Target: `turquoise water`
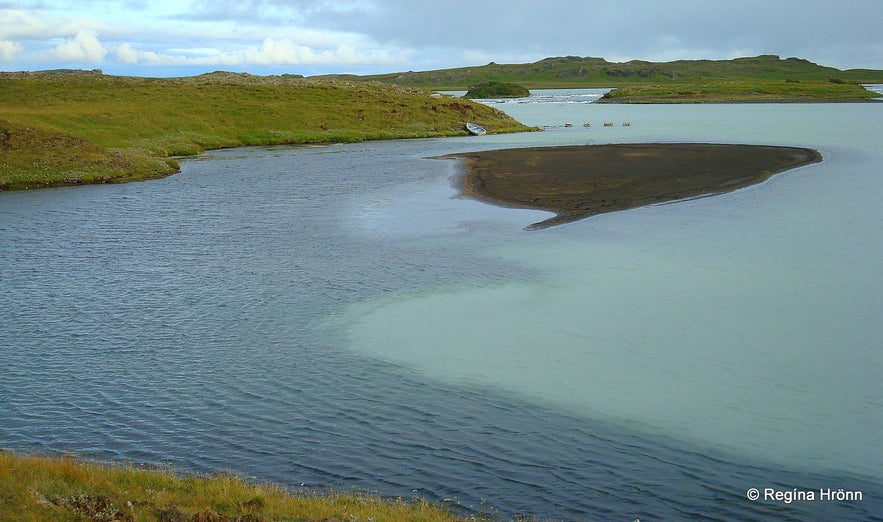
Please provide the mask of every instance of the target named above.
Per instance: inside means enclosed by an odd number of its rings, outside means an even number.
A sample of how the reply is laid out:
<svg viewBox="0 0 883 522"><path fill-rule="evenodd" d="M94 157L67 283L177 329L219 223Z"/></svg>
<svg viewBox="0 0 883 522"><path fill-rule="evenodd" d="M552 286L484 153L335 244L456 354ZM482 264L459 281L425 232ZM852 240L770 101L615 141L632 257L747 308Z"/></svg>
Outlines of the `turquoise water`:
<svg viewBox="0 0 883 522"><path fill-rule="evenodd" d="M444 499L467 514L534 515L569 519L874 520L883 509L881 433L881 197L880 105L613 106L555 102L505 105L516 118L548 130L515 135L219 151L183 163L182 174L146 183L0 193L0 448L169 464L190 471L228 470L297 487L356 487L392 496ZM522 230L548 214L489 205L457 196L458 162L435 157L477 149L614 141L701 141L792 145L818 148L826 160L723 196L618 212L540 231ZM862 502L749 501L745 491L752 488L841 488L864 492Z"/></svg>
<svg viewBox="0 0 883 522"><path fill-rule="evenodd" d="M615 128L565 128L543 135L542 142L661 141L700 141L808 146L822 151L824 163L796 169L757 186L723 196L600 216L543 233L522 235L481 249L492 268L496 258L529 267L541 274L536 280L456 286L359 305L352 338L356 350L419 369L443 381L480 383L573 413L637 423L647 429L753 458L770 459L784 465L852 471L879 476L883 473L881 355L881 289L881 159L877 130L883 114L879 105L610 106L561 104L556 106L516 105L509 109L522 122L548 126L564 120L629 120L632 126Z"/></svg>

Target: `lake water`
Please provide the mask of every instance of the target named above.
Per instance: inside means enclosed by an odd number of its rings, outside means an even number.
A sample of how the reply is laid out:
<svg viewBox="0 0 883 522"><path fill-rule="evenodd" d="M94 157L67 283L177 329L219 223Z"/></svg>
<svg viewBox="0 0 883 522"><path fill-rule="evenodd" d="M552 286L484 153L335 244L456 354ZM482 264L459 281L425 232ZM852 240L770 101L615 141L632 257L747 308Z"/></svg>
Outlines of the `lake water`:
<svg viewBox="0 0 883 522"><path fill-rule="evenodd" d="M168 465L191 471L227 470L296 487L360 488L386 495L446 500L469 514L552 516L563 519L878 520L883 510L883 326L883 251L882 104L631 106L572 102L593 93L556 92L543 103L495 104L524 123L548 128L543 132L481 137L217 151L184 162L179 175L151 182L0 193L0 447ZM431 157L462 151L540 145L647 141L757 143L817 148L825 161L775 176L764 183L726 195L612 213L541 231L522 230L549 214L494 206L456 196L457 162ZM778 492L814 491L816 500L788 502L764 499L765 487ZM863 492L861 501L821 501L826 488ZM746 499L749 488L760 488L761 500Z"/></svg>

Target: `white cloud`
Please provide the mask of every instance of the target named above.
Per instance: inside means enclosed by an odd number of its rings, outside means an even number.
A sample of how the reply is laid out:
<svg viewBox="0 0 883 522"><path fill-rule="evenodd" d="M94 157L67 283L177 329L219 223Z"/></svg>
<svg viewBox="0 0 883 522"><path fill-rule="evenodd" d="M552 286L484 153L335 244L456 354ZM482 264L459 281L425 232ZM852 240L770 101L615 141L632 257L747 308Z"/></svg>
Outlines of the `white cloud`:
<svg viewBox="0 0 883 522"><path fill-rule="evenodd" d="M115 49L115 56L120 63L131 65L140 64L151 64L155 65L160 64L171 59L171 57L154 52L136 49L129 43L124 43Z"/></svg>
<svg viewBox="0 0 883 522"><path fill-rule="evenodd" d="M536 53L498 53L472 49L468 49L461 52L462 59L460 62L461 66L483 65L492 62L500 64L523 63L529 63L551 56L550 54Z"/></svg>
<svg viewBox="0 0 883 522"><path fill-rule="evenodd" d="M226 55L224 59L231 60L235 63L248 63L264 65L275 64L283 64L288 65L306 63L315 63L318 54L309 47L297 44L287 39L280 40L266 39L258 49L251 49L242 53L234 53Z"/></svg>
<svg viewBox="0 0 883 522"><path fill-rule="evenodd" d="M352 65L375 64L403 64L407 59L407 52L391 53L383 49L371 48L358 48L350 44L344 43L332 49L313 49L312 47L298 44L289 39L265 39L259 48L251 49L241 53L234 53L226 55L225 59L244 64L271 65L296 65L339 64Z"/></svg>
<svg viewBox="0 0 883 522"><path fill-rule="evenodd" d="M130 65L140 64L174 66L237 66L318 65L344 65L348 66L374 64L402 65L407 63L412 52L407 50L390 51L378 48L362 48L347 44L342 44L332 49L323 49L297 43L289 39L275 39L267 38L259 45L248 46L237 50L226 50L218 48L175 49L172 53L160 53L138 49L130 43L124 43L115 48L114 55L119 62Z"/></svg>
<svg viewBox="0 0 883 522"><path fill-rule="evenodd" d="M98 40L97 34L94 31L80 30L73 39L69 39L47 52L47 56L50 60L54 60L64 62L80 62L93 64L102 62L108 51L104 45Z"/></svg>
<svg viewBox="0 0 883 522"><path fill-rule="evenodd" d="M23 46L16 42L5 40L0 40L0 62L6 62L11 61L23 50Z"/></svg>
<svg viewBox="0 0 883 522"><path fill-rule="evenodd" d="M72 37L82 31L102 31L108 24L95 19L83 17L57 16L45 11L31 11L20 9L0 9L0 35L7 39L23 39L36 40L49 38Z"/></svg>

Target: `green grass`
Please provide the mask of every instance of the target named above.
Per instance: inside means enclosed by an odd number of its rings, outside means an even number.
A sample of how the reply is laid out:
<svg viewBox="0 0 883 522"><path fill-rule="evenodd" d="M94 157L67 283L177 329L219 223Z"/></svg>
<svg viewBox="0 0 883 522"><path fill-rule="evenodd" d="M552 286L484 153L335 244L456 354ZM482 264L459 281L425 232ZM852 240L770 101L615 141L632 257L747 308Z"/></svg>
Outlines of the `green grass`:
<svg viewBox="0 0 883 522"><path fill-rule="evenodd" d="M99 182L116 182L153 178L175 172L176 165L170 157L193 155L209 149L255 145L323 143L465 135L465 122L474 121L494 133L531 130L497 110L466 100L431 95L430 91L372 82L347 82L336 80L313 80L287 76L263 77L230 73L214 73L195 77L167 79L106 76L96 72L0 73L0 190L4 190Z"/></svg>
<svg viewBox="0 0 883 522"><path fill-rule="evenodd" d="M111 183L158 178L178 171L175 160L155 158L133 150L105 148L80 138L52 130L0 120L0 190L11 190L82 184Z"/></svg>
<svg viewBox="0 0 883 522"><path fill-rule="evenodd" d="M150 469L85 462L71 458L56 458L17 455L0 451L0 522L109 521L181 522L194 520L215 521L293 521L335 519L342 521L405 521L450 522L459 519L444 507L417 498L387 499L372 494L329 492L293 492L274 485L252 483L230 475L201 476L179 475L170 470Z"/></svg>
<svg viewBox="0 0 883 522"><path fill-rule="evenodd" d="M607 93L600 101L610 103L701 103L744 102L779 102L854 101L879 97L879 95L853 83L810 80L754 80L752 81L711 81L703 83L649 84L619 87Z"/></svg>
<svg viewBox="0 0 883 522"><path fill-rule="evenodd" d="M526 97L530 95L529 90L517 84L496 82L492 81L471 86L464 97L469 99L506 98L513 98Z"/></svg>

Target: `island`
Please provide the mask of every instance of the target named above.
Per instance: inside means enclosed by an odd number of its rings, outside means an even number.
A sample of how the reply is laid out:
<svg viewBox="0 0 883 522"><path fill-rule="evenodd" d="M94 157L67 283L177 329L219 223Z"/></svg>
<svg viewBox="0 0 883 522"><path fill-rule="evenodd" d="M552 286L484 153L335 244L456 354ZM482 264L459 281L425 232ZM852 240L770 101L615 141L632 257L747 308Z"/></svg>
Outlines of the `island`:
<svg viewBox="0 0 883 522"><path fill-rule="evenodd" d="M512 83L504 82L491 81L471 86L463 98L472 99L507 98L518 98L530 96L530 91L523 86Z"/></svg>
<svg viewBox="0 0 883 522"><path fill-rule="evenodd" d="M774 174L805 165L822 161L821 154L814 149L779 146L700 143L631 143L617 144L522 148L452 154L443 157L461 159L464 163L462 194L502 205L555 212L556 216L526 227L535 230L573 221L599 214L653 204L724 193L764 181Z"/></svg>

